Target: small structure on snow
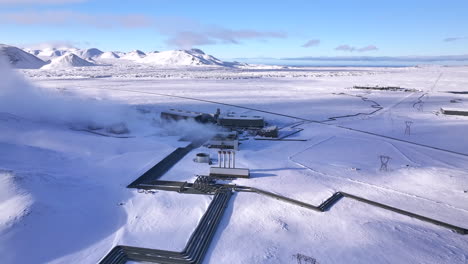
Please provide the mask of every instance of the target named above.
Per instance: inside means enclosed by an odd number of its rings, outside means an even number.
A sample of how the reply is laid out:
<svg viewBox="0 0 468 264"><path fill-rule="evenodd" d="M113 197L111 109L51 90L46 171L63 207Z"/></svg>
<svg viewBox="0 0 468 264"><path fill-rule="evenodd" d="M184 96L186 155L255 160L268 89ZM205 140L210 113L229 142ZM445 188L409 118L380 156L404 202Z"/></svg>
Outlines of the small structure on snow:
<svg viewBox="0 0 468 264"><path fill-rule="evenodd" d="M464 116L468 116L468 109L449 108L441 108L441 112L446 115L453 115Z"/></svg>
<svg viewBox="0 0 468 264"><path fill-rule="evenodd" d="M270 126L260 129L257 133L257 135L262 137L277 138L279 135L279 130L277 126Z"/></svg>
<svg viewBox="0 0 468 264"><path fill-rule="evenodd" d="M197 153L195 158L194 161L198 163L206 163L211 164L211 159L209 154L207 153Z"/></svg>
<svg viewBox="0 0 468 264"><path fill-rule="evenodd" d="M245 168L235 168L235 151L218 151L218 167L210 167L210 177L221 178L250 178L250 173L249 169Z"/></svg>

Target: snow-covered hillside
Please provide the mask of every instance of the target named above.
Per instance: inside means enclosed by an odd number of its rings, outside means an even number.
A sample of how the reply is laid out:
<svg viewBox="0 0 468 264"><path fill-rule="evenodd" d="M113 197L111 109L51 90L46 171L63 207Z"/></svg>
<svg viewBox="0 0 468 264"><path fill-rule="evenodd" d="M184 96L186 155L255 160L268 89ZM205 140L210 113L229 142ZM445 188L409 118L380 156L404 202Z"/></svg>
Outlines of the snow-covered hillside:
<svg viewBox="0 0 468 264"><path fill-rule="evenodd" d="M141 62L149 64L162 65L185 66L227 66L226 63L210 55L205 54L204 52L198 49L193 49L189 50L182 50L164 51L156 53L152 53L141 59Z"/></svg>
<svg viewBox="0 0 468 264"><path fill-rule="evenodd" d="M14 59L9 60L20 68L32 68L34 69L42 67L46 63L52 62L65 55L73 54L88 62L103 65L110 65L128 67L132 65L139 66L151 65L161 67L201 67L205 66L212 67L246 67L247 65L234 62L228 62L222 61L197 49L185 50L153 51L146 54L142 51L138 50L134 50L129 52L109 51L104 52L95 48L91 48L82 50L74 48L55 48L33 49L24 49L27 53L20 49L12 46L4 46L8 48L9 56ZM54 63L41 69L59 69L62 67L65 69L71 66L90 66L82 62L83 65L73 65L78 63ZM69 56L66 58L76 60L76 58Z"/></svg>
<svg viewBox="0 0 468 264"><path fill-rule="evenodd" d="M100 50L95 48L88 48L90 49L80 50L76 52L78 56L84 59L92 59L98 57L103 54L103 51Z"/></svg>
<svg viewBox="0 0 468 264"><path fill-rule="evenodd" d="M121 59L134 61L138 61L142 58L146 56L147 55L143 52L139 50L133 50L133 51L126 53L125 54L121 56Z"/></svg>
<svg viewBox="0 0 468 264"><path fill-rule="evenodd" d="M70 52L71 51L51 48L46 48L48 49L41 50L37 55L37 56L45 61L48 61L66 54Z"/></svg>
<svg viewBox="0 0 468 264"><path fill-rule="evenodd" d="M94 66L96 65L92 63L83 59L72 53L67 54L54 59L48 64L42 67L42 69L61 69L73 67L81 67Z"/></svg>
<svg viewBox="0 0 468 264"><path fill-rule="evenodd" d="M35 56L20 49L16 47L2 44L0 44L0 55L6 56L9 62L14 68L23 69L37 69L41 67L47 63Z"/></svg>
<svg viewBox="0 0 468 264"><path fill-rule="evenodd" d="M113 52L107 51L109 52L105 52L103 53L98 57L101 59L116 59L120 58L120 56Z"/></svg>

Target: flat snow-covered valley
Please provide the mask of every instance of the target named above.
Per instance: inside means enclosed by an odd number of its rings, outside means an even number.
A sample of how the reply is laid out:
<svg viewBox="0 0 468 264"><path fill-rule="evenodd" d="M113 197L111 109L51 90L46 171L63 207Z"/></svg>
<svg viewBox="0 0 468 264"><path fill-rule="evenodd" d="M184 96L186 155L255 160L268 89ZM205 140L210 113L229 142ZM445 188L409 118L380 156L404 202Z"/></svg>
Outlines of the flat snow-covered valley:
<svg viewBox="0 0 468 264"><path fill-rule="evenodd" d="M251 169L251 178L232 180L234 184L256 187L312 204L319 204L337 191L346 192L468 229L468 117L442 115L440 108L468 108L468 95L450 92L468 92L468 67L447 67L431 66L400 68L250 68L238 69L209 67L187 68L139 67L123 65L116 66L77 67L65 70L37 69L19 71L31 84L20 81L11 84L37 86L41 88L11 90L0 111L0 251L3 263L96 263L116 245L123 245L177 251L182 250L212 198L207 196L160 191L143 193L125 187L178 147L188 145L184 138L214 133L214 128L191 123L184 123L172 126L162 125L159 119L160 111L173 108L212 113L217 109L249 115L262 115L270 124L286 127L296 125L304 130L290 137L301 141L267 141L245 136L237 154L237 166ZM298 263L298 256L306 256L320 263L466 263L468 259L468 237L442 227L344 198L323 214L253 193L234 193L202 263ZM191 161L197 152L207 152L216 158L216 150L201 147L191 152L164 175L162 180L194 182L196 175L208 175L209 166ZM129 132L120 137L88 133L81 128L90 122L97 126L106 126L109 120L126 126ZM393 91L359 90L352 86L397 86L418 91ZM380 155L389 156L388 171L381 171ZM405 133L407 121L411 121L410 133Z"/></svg>

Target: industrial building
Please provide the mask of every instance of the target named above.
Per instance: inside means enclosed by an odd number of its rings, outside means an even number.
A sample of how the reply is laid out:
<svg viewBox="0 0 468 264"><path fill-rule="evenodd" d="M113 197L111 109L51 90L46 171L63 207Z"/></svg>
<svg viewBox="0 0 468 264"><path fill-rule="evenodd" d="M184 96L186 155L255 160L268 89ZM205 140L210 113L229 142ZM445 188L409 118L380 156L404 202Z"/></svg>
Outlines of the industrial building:
<svg viewBox="0 0 468 264"><path fill-rule="evenodd" d="M236 154L235 151L218 151L218 167L210 167L210 172L209 176L215 178L227 178L225 179L234 178L250 178L250 170L247 168L236 168L235 158Z"/></svg>
<svg viewBox="0 0 468 264"><path fill-rule="evenodd" d="M441 108L441 112L446 115L453 115L464 116L468 116L468 109L456 109L450 108L452 109L445 108Z"/></svg>
<svg viewBox="0 0 468 264"><path fill-rule="evenodd" d="M265 122L263 117L259 116L248 116L244 115L226 114L228 115L219 116L217 121L218 125L225 127L231 128L244 129L260 129L264 127L265 126Z"/></svg>
<svg viewBox="0 0 468 264"><path fill-rule="evenodd" d="M170 110L162 111L160 116L162 120L171 121L188 120L192 120L201 123L216 123L216 121L213 115L205 113L190 111L175 109L168 109Z"/></svg>
<svg viewBox="0 0 468 264"><path fill-rule="evenodd" d="M263 128L259 130L258 129L257 135L262 137L277 138L279 135L279 130L277 126L271 126Z"/></svg>
<svg viewBox="0 0 468 264"><path fill-rule="evenodd" d="M221 112L219 108L214 114L203 113L194 111L190 111L177 109L169 109L161 112L161 120L170 121L189 120L193 120L200 123L215 123L223 127L233 129L247 129L256 130L264 128L266 124L263 117L259 116L255 116L239 115L232 113L221 115Z"/></svg>
<svg viewBox="0 0 468 264"><path fill-rule="evenodd" d="M218 133L214 136L208 141L207 146L210 148L229 149L238 150L239 143L238 136L237 132L233 131L234 132L222 132Z"/></svg>

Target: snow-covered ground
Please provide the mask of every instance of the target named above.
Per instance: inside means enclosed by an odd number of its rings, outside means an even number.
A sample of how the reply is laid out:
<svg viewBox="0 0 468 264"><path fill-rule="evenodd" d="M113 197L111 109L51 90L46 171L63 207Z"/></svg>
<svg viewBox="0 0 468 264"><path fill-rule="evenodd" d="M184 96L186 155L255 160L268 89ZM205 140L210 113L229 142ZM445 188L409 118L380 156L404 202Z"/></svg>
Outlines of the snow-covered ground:
<svg viewBox="0 0 468 264"><path fill-rule="evenodd" d="M267 68L165 67L121 62L117 65L60 69L21 70L32 85L13 77L0 88L0 226L0 254L3 263L96 263L116 244L178 251L182 249L209 204L211 197L168 192L142 193L124 187L176 148L188 144L178 139L187 135L213 133L213 129L189 123L167 128L159 123L159 112L165 109L176 108L213 113L217 110L264 116L269 123L284 126L300 123L304 130L292 137L307 141L257 141L251 137L243 141L237 156L237 166L251 169L251 178L235 180L236 184L261 188L305 202L318 205L336 191L343 191L453 224L468 228L468 117L446 116L439 113L441 107L468 108L468 94L454 94L447 91L468 91L468 67L348 68ZM322 263L466 263L468 259L468 238L441 227L344 198L325 213L319 213L252 193L236 193L231 200L203 263L298 263L298 253ZM164 180L193 181L196 174L207 174L210 166L192 162L196 152L210 152L215 158L215 151L203 147L192 151L163 176ZM417 89L422 92L367 91L352 89L354 85L398 86ZM380 154L391 157L387 171L380 171ZM110 134L114 126L127 128L128 133ZM412 121L410 136L405 134L405 121ZM96 135L82 130L89 127L98 128ZM10 70L0 68L3 79ZM376 108L376 102L382 109L370 115ZM328 119L346 115L357 115L352 117Z"/></svg>

